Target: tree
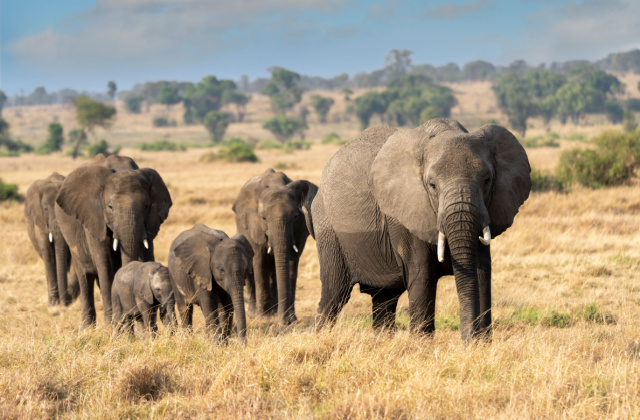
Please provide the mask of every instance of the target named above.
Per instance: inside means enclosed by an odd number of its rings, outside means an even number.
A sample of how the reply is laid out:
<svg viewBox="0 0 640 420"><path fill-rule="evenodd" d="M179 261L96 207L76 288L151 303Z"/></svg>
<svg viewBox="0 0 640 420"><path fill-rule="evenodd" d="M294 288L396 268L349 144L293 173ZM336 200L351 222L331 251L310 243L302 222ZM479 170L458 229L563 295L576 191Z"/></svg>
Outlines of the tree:
<svg viewBox="0 0 640 420"><path fill-rule="evenodd" d="M179 94L178 87L174 85L164 84L161 88L160 93L155 102L166 105L167 109L168 114L169 107L182 101L182 99Z"/></svg>
<svg viewBox="0 0 640 420"><path fill-rule="evenodd" d="M330 109L334 103L334 99L327 97L323 97L319 95L312 95L310 99L311 104L315 111L318 116L320 123L326 123L328 113Z"/></svg>
<svg viewBox="0 0 640 420"><path fill-rule="evenodd" d="M536 108L534 102L534 98L529 80L524 77L519 77L512 73L506 73L499 77L497 82L492 88L496 96L500 109L505 112L513 129L519 131L522 137L526 135L527 121L535 112Z"/></svg>
<svg viewBox="0 0 640 420"><path fill-rule="evenodd" d="M107 95L112 99L110 100L115 101L115 97L117 89L117 86L115 82L113 81L109 81L107 84Z"/></svg>
<svg viewBox="0 0 640 420"><path fill-rule="evenodd" d="M263 124L263 128L271 132L279 142L284 143L297 133L303 134L303 130L308 128L304 121L288 118L285 116L280 114L273 117L268 120Z"/></svg>
<svg viewBox="0 0 640 420"><path fill-rule="evenodd" d="M5 94L1 89L0 92L0 118L2 114L2 110L7 100L7 96Z"/></svg>
<svg viewBox="0 0 640 420"><path fill-rule="evenodd" d="M624 114L624 109L620 103L617 99L609 99L605 104L605 113L609 121L613 124L618 124L623 122Z"/></svg>
<svg viewBox="0 0 640 420"><path fill-rule="evenodd" d="M349 102L351 99L351 95L353 94L353 90L349 88L344 88L342 91L344 95L344 98L345 102Z"/></svg>
<svg viewBox="0 0 640 420"><path fill-rule="evenodd" d="M388 73L388 77L396 77L403 76L408 73L412 65L412 61L411 57L413 53L412 51L404 49L400 50L394 49L389 52L385 58L385 69Z"/></svg>
<svg viewBox="0 0 640 420"><path fill-rule="evenodd" d="M278 114L284 114L295 105L301 101L302 95L302 89L299 85L300 75L292 71L280 67L270 68L271 78L261 92L270 98L273 111Z"/></svg>
<svg viewBox="0 0 640 420"><path fill-rule="evenodd" d="M94 137L94 128L99 127L107 128L110 126L112 118L116 115L116 108L93 99L85 95L80 95L75 101L77 121L82 130L89 133ZM82 141L78 140L74 148L73 157L75 159Z"/></svg>
<svg viewBox="0 0 640 420"><path fill-rule="evenodd" d="M226 113L218 111L209 111L205 116L203 122L210 135L211 139L214 143L218 143L222 141L227 128L229 124L229 119Z"/></svg>
<svg viewBox="0 0 640 420"><path fill-rule="evenodd" d="M217 111L222 107L223 103L222 98L225 91L237 89L235 83L230 80L219 80L214 76L206 76L196 85L187 86L183 99L185 110L184 119L186 123L203 122L205 116L211 111Z"/></svg>
<svg viewBox="0 0 640 420"><path fill-rule="evenodd" d="M244 118L246 111L246 106L251 99L251 96L247 95L235 90L228 90L224 92L222 100L225 105L229 105L231 104L235 105L236 109L237 118L238 122L242 122Z"/></svg>
<svg viewBox="0 0 640 420"><path fill-rule="evenodd" d="M61 151L64 140L63 128L61 124L57 122L51 122L48 127L48 137L42 145L36 149L36 154L49 154L56 151Z"/></svg>
<svg viewBox="0 0 640 420"><path fill-rule="evenodd" d="M360 121L362 130L366 129L369 125L371 117L375 114L382 115L386 112L386 104L380 92L370 91L359 97L355 100L356 104L356 115Z"/></svg>
<svg viewBox="0 0 640 420"><path fill-rule="evenodd" d="M125 104L125 108L129 113L138 114L141 112L141 105L144 100L143 96L128 94L124 100Z"/></svg>

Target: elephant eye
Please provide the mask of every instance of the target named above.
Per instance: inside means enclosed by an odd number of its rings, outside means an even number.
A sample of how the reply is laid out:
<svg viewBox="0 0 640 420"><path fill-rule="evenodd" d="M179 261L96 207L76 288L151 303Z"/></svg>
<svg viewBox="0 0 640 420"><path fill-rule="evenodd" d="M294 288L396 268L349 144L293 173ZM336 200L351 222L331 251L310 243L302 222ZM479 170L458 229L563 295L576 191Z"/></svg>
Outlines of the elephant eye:
<svg viewBox="0 0 640 420"><path fill-rule="evenodd" d="M220 267L222 268L219 268L219 272L222 273L226 272L225 271L224 268Z"/></svg>
<svg viewBox="0 0 640 420"><path fill-rule="evenodd" d="M437 190L435 189L437 188L435 183L434 181L430 181L429 183L429 187L433 190Z"/></svg>
<svg viewBox="0 0 640 420"><path fill-rule="evenodd" d="M489 185L489 184L491 180L492 179L488 176L487 176L484 181L485 185Z"/></svg>
<svg viewBox="0 0 640 420"><path fill-rule="evenodd" d="M108 204L108 209L111 210L113 210L113 207L111 203Z"/></svg>

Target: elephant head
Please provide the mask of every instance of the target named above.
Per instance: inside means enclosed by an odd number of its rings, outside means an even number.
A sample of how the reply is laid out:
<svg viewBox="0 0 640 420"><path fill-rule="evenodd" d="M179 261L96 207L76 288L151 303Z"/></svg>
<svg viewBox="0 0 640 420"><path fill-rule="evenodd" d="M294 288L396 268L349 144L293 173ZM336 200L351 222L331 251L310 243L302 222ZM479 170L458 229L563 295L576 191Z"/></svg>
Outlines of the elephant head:
<svg viewBox="0 0 640 420"><path fill-rule="evenodd" d="M167 217L172 203L169 192L160 175L152 168L114 170L105 166L89 165L75 170L67 177L58 194L56 202L64 212L80 221L88 235L99 241L110 241L114 251L120 250L123 265L136 260L153 260L152 240L157 236L160 226ZM143 248L149 250L144 254Z"/></svg>
<svg viewBox="0 0 640 420"><path fill-rule="evenodd" d="M156 301L160 302L160 317L167 328L172 328L176 325L175 310L175 298L168 268L159 263L151 262L142 265L139 269L141 271L136 274L136 286L135 295L143 298L149 306Z"/></svg>
<svg viewBox="0 0 640 420"><path fill-rule="evenodd" d="M133 170L139 169L138 165L132 158L125 156L115 155L111 155L106 157L102 154L97 154L90 162L85 165L100 165L112 170L114 172L130 169Z"/></svg>
<svg viewBox="0 0 640 420"><path fill-rule="evenodd" d="M415 130L399 130L389 137L376 156L369 175L369 183L381 211L399 222L420 239L438 246L438 258L442 263L445 253L445 244L448 243L459 299L462 337L467 341L479 332L479 291L477 270L479 246L488 246L491 238L499 235L511 226L519 208L528 197L531 186L529 161L524 150L512 133L498 125L486 125L470 133L455 120L434 118Z"/></svg>
<svg viewBox="0 0 640 420"><path fill-rule="evenodd" d="M240 342L244 342L246 335L246 319L243 292L245 280L251 273L253 253L251 246L243 235L239 234L230 239L224 232L199 224L193 227L188 235L175 247L174 252L182 268L195 282L202 289L216 293L217 288L224 290L231 298L237 321L237 329Z"/></svg>

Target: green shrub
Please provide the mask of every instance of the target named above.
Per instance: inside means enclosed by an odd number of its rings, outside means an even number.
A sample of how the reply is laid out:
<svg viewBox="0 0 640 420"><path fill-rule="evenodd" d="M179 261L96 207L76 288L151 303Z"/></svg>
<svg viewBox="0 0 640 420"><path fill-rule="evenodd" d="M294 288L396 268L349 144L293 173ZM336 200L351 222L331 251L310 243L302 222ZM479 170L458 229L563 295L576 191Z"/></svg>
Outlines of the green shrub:
<svg viewBox="0 0 640 420"><path fill-rule="evenodd" d="M106 140L102 139L96 143L92 144L87 147L87 151L90 158L94 157L98 154L102 154L106 157L113 155L117 155L122 147L118 146L114 151L109 151L109 146Z"/></svg>
<svg viewBox="0 0 640 420"><path fill-rule="evenodd" d="M350 140L343 139L336 133L335 132L331 132L323 137L321 143L327 145L325 144L330 144L341 145L345 144Z"/></svg>
<svg viewBox="0 0 640 420"><path fill-rule="evenodd" d="M176 121L174 120L169 121L166 117L158 116L160 117L154 117L152 121L152 125L155 127L173 127L177 125Z"/></svg>
<svg viewBox="0 0 640 420"><path fill-rule="evenodd" d="M581 320L591 323L600 323L613 324L618 323L614 315L608 312L603 313L598 307L597 303L594 302L589 304L584 305L578 308L574 312L574 318Z"/></svg>
<svg viewBox="0 0 640 420"><path fill-rule="evenodd" d="M227 128L230 122L228 115L226 113L219 111L209 111L204 117L203 123L208 132L213 143L220 143L223 138Z"/></svg>
<svg viewBox="0 0 640 420"><path fill-rule="evenodd" d="M14 184L5 183L1 178L0 181L0 201L22 201L22 196L18 192L18 185Z"/></svg>
<svg viewBox="0 0 640 420"><path fill-rule="evenodd" d="M551 174L546 173L536 169L532 167L530 175L532 186L532 191L542 192L547 191L562 191L563 187L562 183L555 177Z"/></svg>
<svg viewBox="0 0 640 420"><path fill-rule="evenodd" d="M585 135L581 134L573 133L575 134L572 134L566 139L571 140L577 141L584 142L588 141Z"/></svg>
<svg viewBox="0 0 640 420"><path fill-rule="evenodd" d="M51 122L48 127L48 136L44 143L36 149L35 153L40 155L44 155L61 150L64 139L63 128L61 124L57 122Z"/></svg>
<svg viewBox="0 0 640 420"><path fill-rule="evenodd" d="M532 307L528 306L523 306L525 307L518 308L513 314L511 318L513 323L524 323L528 324L532 326L536 325L540 317L539 311Z"/></svg>
<svg viewBox="0 0 640 420"><path fill-rule="evenodd" d="M312 144L313 143L300 139L296 140L291 140L285 143L284 147L284 151L288 153L290 153L296 150L309 150Z"/></svg>
<svg viewBox="0 0 640 420"><path fill-rule="evenodd" d="M551 326L559 328L564 328L570 325L571 318L570 314L562 312L558 312L554 308L549 315L545 316L543 320L543 324L547 326Z"/></svg>
<svg viewBox="0 0 640 420"><path fill-rule="evenodd" d="M161 139L153 142L141 143L133 146L143 151L184 151L188 149L184 144L180 144L170 141L166 139Z"/></svg>
<svg viewBox="0 0 640 420"><path fill-rule="evenodd" d="M638 128L638 124L635 117L635 113L630 110L628 110L624 112L623 117L623 129L628 132L633 132Z"/></svg>
<svg viewBox="0 0 640 420"><path fill-rule="evenodd" d="M283 144L273 140L262 140L264 141L260 141L257 145L256 148L260 150L266 150L283 149Z"/></svg>
<svg viewBox="0 0 640 420"><path fill-rule="evenodd" d="M277 162L273 167L273 169L280 170L297 169L298 167L296 163L297 162L286 163L288 162Z"/></svg>
<svg viewBox="0 0 640 420"><path fill-rule="evenodd" d="M562 184L567 185L575 182L591 188L598 188L622 184L628 181L634 174L640 160L640 132L608 131L593 139L596 149L575 149L567 150L562 153L556 172L556 177Z"/></svg>
<svg viewBox="0 0 640 420"><path fill-rule="evenodd" d="M302 135L303 131L308 128L307 124L302 120L290 119L283 115L278 115L271 118L263 123L263 128L271 132L279 142L284 143L296 134Z"/></svg>
<svg viewBox="0 0 640 420"><path fill-rule="evenodd" d="M204 155L198 160L205 163L221 160L232 163L247 162L258 162L258 159L254 152L254 148L250 145L242 141L236 141L234 143L221 147L217 153L213 152Z"/></svg>

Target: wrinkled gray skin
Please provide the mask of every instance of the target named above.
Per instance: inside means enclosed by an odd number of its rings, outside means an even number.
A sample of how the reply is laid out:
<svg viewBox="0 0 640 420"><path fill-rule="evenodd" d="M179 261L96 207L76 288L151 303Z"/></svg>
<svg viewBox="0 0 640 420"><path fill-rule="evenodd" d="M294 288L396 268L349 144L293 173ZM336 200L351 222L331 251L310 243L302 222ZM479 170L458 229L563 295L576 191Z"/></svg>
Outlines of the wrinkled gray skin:
<svg viewBox="0 0 640 420"><path fill-rule="evenodd" d="M154 261L153 241L172 204L169 193L160 175L154 170L149 168L139 169L132 159L119 156L109 156L80 167L68 175L58 193L55 211L61 231L70 248L80 287L82 307L82 328L96 323L96 315L94 299L94 280L98 281L103 301L105 322L110 324L112 319L111 290L114 275L119 268L131 261ZM119 241L114 252L114 239ZM144 239L148 244L148 249L143 245Z"/></svg>
<svg viewBox="0 0 640 420"><path fill-rule="evenodd" d="M51 307L63 303L66 307L79 295L79 287L77 279L71 265L69 248L60 231L54 210L55 201L56 197L65 177L56 172L43 180L37 180L29 188L26 195L24 215L29 237L35 249L44 263L46 279L48 290L48 302Z"/></svg>
<svg viewBox="0 0 640 420"><path fill-rule="evenodd" d="M245 280L252 278L252 262L253 252L246 238L239 233L230 239L224 232L209 228L202 224L196 224L193 228L178 235L170 247L169 260L169 268L183 328L192 328L193 305L199 305L202 310L208 330L220 335L224 341L230 336L233 325L233 312L237 318L237 329L239 341L243 343L246 336L246 320L243 291Z"/></svg>
<svg viewBox="0 0 640 420"><path fill-rule="evenodd" d="M134 319L139 326L138 331L150 331L154 337L158 329L156 320L159 310L160 318L167 329L172 330L176 323L175 316L175 298L168 268L159 263L153 262L143 262L133 261L119 269L114 278L111 295L113 312L113 325L120 331L128 330L134 332Z"/></svg>
<svg viewBox="0 0 640 420"><path fill-rule="evenodd" d="M249 312L261 316L270 314L277 309L279 323L286 325L296 321L295 310L295 294L299 259L303 251L309 231L305 223L304 212L308 212L317 188L314 184L304 180L294 182L283 173L269 169L262 174L253 177L243 186L233 206L236 217L237 230L247 238L254 252L253 267L255 282L248 282L249 304Z"/></svg>
<svg viewBox="0 0 640 420"><path fill-rule="evenodd" d="M503 127L488 124L469 134L456 120L434 119L413 130L399 130L383 126L367 129L333 156L324 169L320 191L313 202L310 214L319 255L322 286L322 295L318 310L317 326L335 322L336 316L349 298L353 286L359 282L361 291L372 295L374 328L393 328L398 297L407 289L409 298L411 329L429 333L433 331L437 280L444 275L454 274L460 308L460 328L463 341L468 342L476 336L491 337L491 249L479 241L484 226L489 225L494 238L510 227L519 208L528 197L531 187L529 162L526 153L513 135ZM446 236L444 261L440 263L437 257L438 231Z"/></svg>

